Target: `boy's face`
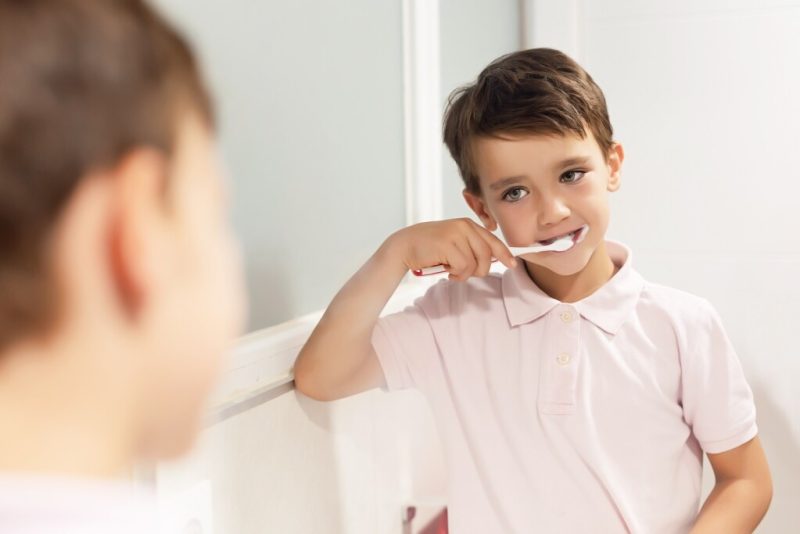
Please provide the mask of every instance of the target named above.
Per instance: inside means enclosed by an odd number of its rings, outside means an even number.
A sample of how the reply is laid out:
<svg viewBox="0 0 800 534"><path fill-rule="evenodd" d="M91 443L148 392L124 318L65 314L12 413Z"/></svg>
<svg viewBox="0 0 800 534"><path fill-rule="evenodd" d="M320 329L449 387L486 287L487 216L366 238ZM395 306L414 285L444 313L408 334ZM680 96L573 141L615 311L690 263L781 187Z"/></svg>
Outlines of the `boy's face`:
<svg viewBox="0 0 800 534"><path fill-rule="evenodd" d="M205 403L218 375L223 356L240 333L244 320L245 297L239 250L227 218L227 199L223 177L212 134L200 121L190 117L181 126L176 150L168 166L163 224L158 232L160 245L157 261L162 265L146 289L148 305L144 308L140 331L147 340L147 368L143 374L143 419L146 423L143 446L146 454L161 457L182 453L192 442L200 425Z"/></svg>
<svg viewBox="0 0 800 534"><path fill-rule="evenodd" d="M571 233L575 244L566 252L549 252L527 255L522 258L533 264L542 266L559 275L566 276L578 273L587 265L595 250L603 241L609 222L608 193L618 190L623 153L621 145L615 144L607 158L589 131L584 139L576 135L560 136L507 136L503 139L488 137L477 138L473 145L476 170L480 180L481 195L464 192L465 199L488 229L494 230L499 226L509 246L527 246Z"/></svg>

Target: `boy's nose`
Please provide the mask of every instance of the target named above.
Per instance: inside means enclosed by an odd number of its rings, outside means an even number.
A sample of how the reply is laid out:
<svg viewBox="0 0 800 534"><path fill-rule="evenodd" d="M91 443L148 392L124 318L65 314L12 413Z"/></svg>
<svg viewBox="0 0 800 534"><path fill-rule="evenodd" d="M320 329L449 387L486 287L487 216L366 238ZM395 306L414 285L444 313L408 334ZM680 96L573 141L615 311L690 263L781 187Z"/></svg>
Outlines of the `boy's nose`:
<svg viewBox="0 0 800 534"><path fill-rule="evenodd" d="M552 226L556 225L570 216L571 211L561 198L554 196L548 198L540 197L539 214L539 224L542 226Z"/></svg>

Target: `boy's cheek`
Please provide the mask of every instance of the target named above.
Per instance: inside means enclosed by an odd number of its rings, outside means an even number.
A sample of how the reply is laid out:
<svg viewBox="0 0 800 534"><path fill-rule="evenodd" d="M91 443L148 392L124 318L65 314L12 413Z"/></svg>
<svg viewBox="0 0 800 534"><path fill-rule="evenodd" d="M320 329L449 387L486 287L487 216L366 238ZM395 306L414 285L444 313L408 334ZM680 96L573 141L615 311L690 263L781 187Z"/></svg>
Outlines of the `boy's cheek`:
<svg viewBox="0 0 800 534"><path fill-rule="evenodd" d="M522 247L532 245L535 240L535 228L532 222L536 220L531 216L529 221L511 221L507 220L499 222L499 226L506 243L510 246L518 246Z"/></svg>

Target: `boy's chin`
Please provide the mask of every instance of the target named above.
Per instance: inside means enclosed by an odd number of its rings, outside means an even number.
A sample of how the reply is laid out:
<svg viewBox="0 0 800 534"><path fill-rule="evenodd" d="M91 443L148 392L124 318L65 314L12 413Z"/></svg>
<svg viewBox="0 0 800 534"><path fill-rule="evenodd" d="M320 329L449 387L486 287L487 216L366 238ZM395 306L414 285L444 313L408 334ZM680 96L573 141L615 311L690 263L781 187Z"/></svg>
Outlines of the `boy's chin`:
<svg viewBox="0 0 800 534"><path fill-rule="evenodd" d="M537 254L531 254L520 257L535 268L544 268L559 276L566 277L576 275L586 268L590 257L582 257L583 255L568 255L560 256L551 255L548 257L543 257ZM560 255L565 253L555 253Z"/></svg>

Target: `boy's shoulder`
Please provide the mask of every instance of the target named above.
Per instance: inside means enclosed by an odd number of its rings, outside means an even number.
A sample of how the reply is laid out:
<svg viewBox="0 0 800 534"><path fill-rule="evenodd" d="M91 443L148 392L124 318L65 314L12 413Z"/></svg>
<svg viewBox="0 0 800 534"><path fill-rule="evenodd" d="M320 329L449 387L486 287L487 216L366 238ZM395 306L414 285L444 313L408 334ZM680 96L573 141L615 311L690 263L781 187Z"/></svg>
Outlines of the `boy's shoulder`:
<svg viewBox="0 0 800 534"><path fill-rule="evenodd" d="M709 300L684 290L661 284L645 281L640 298L642 306L646 309L662 312L674 322L682 324L688 327L706 325L717 317L717 312Z"/></svg>

